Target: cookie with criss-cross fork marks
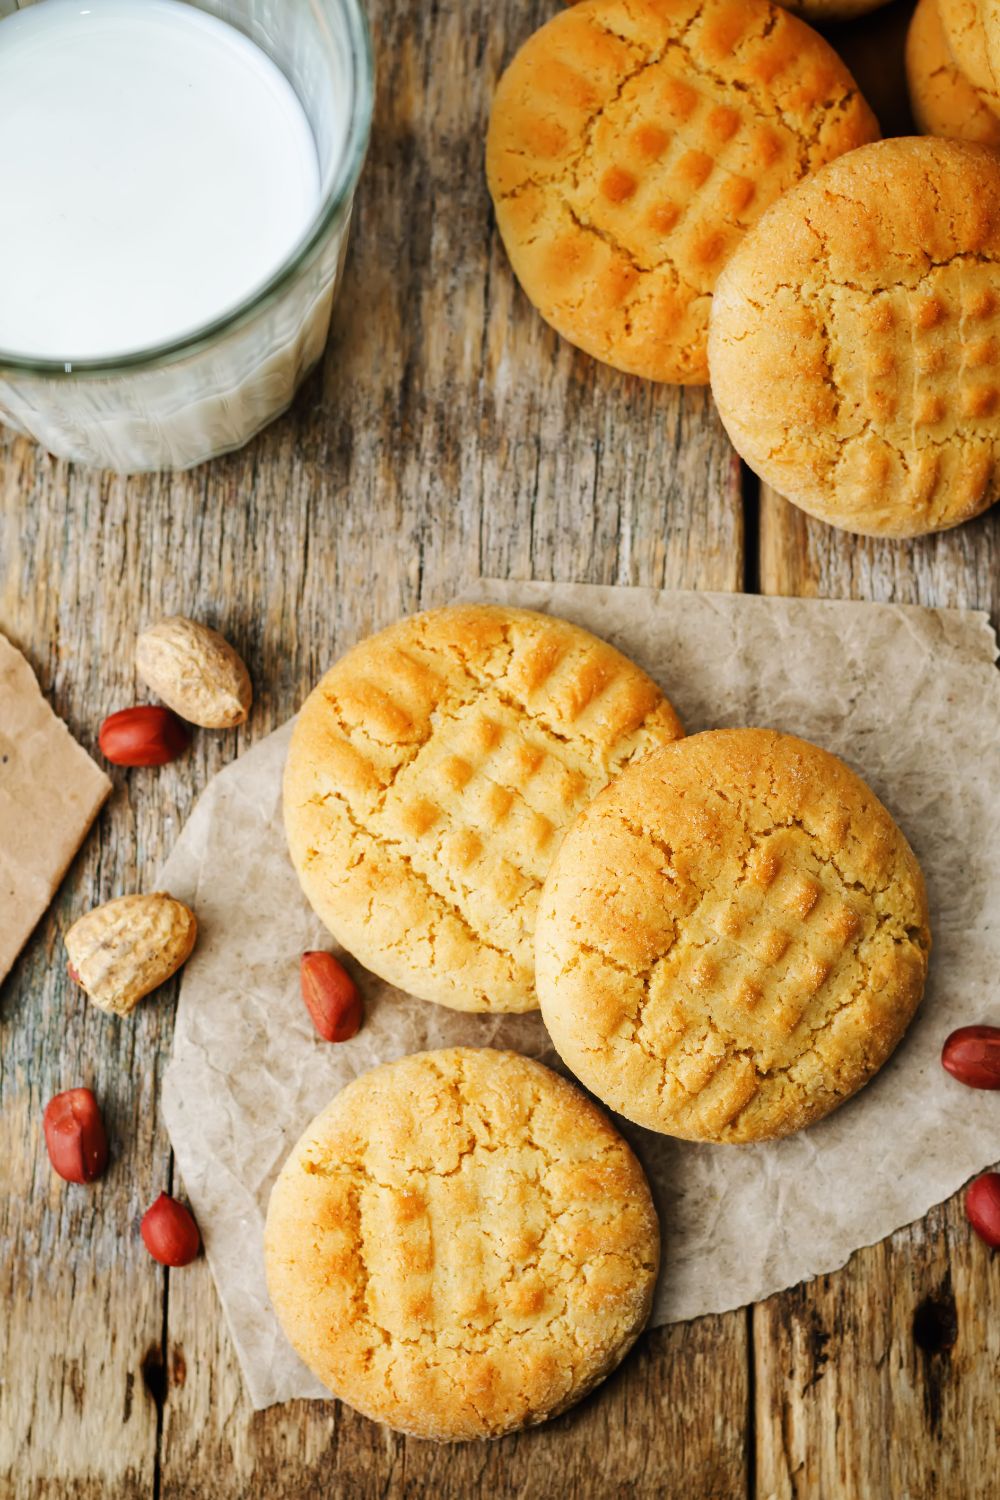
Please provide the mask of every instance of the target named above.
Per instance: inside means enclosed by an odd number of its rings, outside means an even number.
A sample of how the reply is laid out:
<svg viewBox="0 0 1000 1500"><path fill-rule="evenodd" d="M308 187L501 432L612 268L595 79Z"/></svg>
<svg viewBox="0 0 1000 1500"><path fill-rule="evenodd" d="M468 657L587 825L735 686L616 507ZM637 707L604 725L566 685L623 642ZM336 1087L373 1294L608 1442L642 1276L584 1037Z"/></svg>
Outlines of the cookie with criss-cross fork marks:
<svg viewBox="0 0 1000 1500"><path fill-rule="evenodd" d="M350 650L325 676L301 710L287 761L284 806L291 854L307 897L336 938L366 966L409 993L466 1011L523 1011L536 1008L532 948L537 895L560 837L581 807L633 759L683 734L677 716L654 682L614 648L573 624L532 611L470 604L410 616Z"/></svg>
<svg viewBox="0 0 1000 1500"><path fill-rule="evenodd" d="M271 1195L265 1241L268 1284L275 1309L295 1349L324 1383L361 1412L400 1429L440 1441L492 1437L543 1421L581 1398L619 1363L648 1319L659 1260L659 1229L648 1186L634 1154L596 1106L575 1086L528 1058L483 1048L427 1052L379 1067L357 1078L312 1122L284 1165Z"/></svg>
<svg viewBox="0 0 1000 1500"><path fill-rule="evenodd" d="M1000 154L981 145L927 137L884 140L848 154L787 193L748 235L720 277L714 300L709 345L713 393L724 424L737 450L765 481L810 514L853 532L901 537L943 530L979 514L1000 496Z"/></svg>
<svg viewBox="0 0 1000 1500"><path fill-rule="evenodd" d="M817 1120L855 1092L885 1061L903 1034L923 992L930 941L924 881L904 835L867 786L836 757L804 741L771 731L738 729L702 733L656 752L623 774L585 810L566 837L546 880L536 932L537 981L543 1017L562 1059L598 1098L636 1123L675 1136L721 1142L741 1142L789 1134Z"/></svg>
<svg viewBox="0 0 1000 1500"><path fill-rule="evenodd" d="M781 193L822 164L878 135L878 126L848 70L830 46L805 23L765 0L583 0L543 25L521 48L500 81L492 109L486 151L487 173L499 229L516 275L531 302L558 332L585 351L622 370L667 382L703 384L707 381L706 338L711 294L721 268L747 229Z"/></svg>

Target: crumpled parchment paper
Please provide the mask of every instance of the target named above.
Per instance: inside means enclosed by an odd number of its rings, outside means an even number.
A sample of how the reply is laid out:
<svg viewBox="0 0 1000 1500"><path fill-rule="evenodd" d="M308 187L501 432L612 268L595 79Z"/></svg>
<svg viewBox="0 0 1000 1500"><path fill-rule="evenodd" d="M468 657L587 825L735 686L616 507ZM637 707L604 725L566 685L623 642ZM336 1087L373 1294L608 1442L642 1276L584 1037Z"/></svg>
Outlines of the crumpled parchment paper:
<svg viewBox="0 0 1000 1500"><path fill-rule="evenodd" d="M627 652L663 686L689 730L751 723L795 732L840 754L873 786L907 833L927 874L935 945L927 996L905 1040L880 1075L840 1111L796 1138L754 1146L707 1146L668 1139L619 1122L647 1168L660 1210L666 1255L652 1320L656 1325L743 1305L843 1264L851 1253L919 1217L1000 1155L1000 1095L967 1090L946 1075L937 1061L943 1038L958 1024L1000 1021L1000 681L993 633L983 613L581 585L484 581L466 595L552 611L578 622ZM254 1404L327 1394L290 1349L269 1306L263 1272L262 1235L268 1192L286 1154L312 1116L356 1074L383 1060L447 1044L497 1045L555 1062L540 1017L469 1017L406 996L362 972L367 1022L352 1042L333 1047L316 1038L298 992L298 958L308 948L333 945L301 895L287 854L281 822L281 776L291 726L285 726L219 774L204 793L161 877L163 886L196 908L203 936L184 973L173 1056L165 1081L164 1113Z"/></svg>
<svg viewBox="0 0 1000 1500"><path fill-rule="evenodd" d="M48 907L66 871L111 790L111 781L77 742L43 696L31 667L22 654L0 633L0 982L5 977L37 922Z"/></svg>

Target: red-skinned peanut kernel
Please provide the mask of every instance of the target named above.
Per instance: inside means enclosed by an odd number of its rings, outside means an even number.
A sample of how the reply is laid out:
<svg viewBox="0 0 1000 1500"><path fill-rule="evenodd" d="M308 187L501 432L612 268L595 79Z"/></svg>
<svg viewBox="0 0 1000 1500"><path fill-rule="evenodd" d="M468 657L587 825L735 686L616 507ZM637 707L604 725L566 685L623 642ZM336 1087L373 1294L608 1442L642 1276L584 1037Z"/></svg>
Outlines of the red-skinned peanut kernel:
<svg viewBox="0 0 1000 1500"><path fill-rule="evenodd" d="M164 765L178 758L187 748L190 741L189 732L180 719L169 709L154 705L140 705L114 713L104 720L99 730L99 746L104 757L114 764L129 767L146 767Z"/></svg>
<svg viewBox="0 0 1000 1500"><path fill-rule="evenodd" d="M173 1267L184 1267L197 1257L201 1243L199 1231L192 1215L184 1204L162 1192L143 1217L140 1228L141 1236L150 1254L158 1263Z"/></svg>
<svg viewBox="0 0 1000 1500"><path fill-rule="evenodd" d="M351 1039L359 1030L362 1019L362 1002L354 981L335 957L326 951L309 951L302 956L300 970L302 996L317 1032L328 1042L341 1042Z"/></svg>
<svg viewBox="0 0 1000 1500"><path fill-rule="evenodd" d="M43 1127L47 1151L52 1167L61 1178L72 1183L90 1183L101 1176L107 1164L108 1146L104 1125L95 1097L90 1089L79 1087L59 1093L48 1102L43 1115Z"/></svg>
<svg viewBox="0 0 1000 1500"><path fill-rule="evenodd" d="M1000 1173L990 1172L975 1180L968 1189L965 1203L966 1215L975 1232L992 1248L1000 1248Z"/></svg>
<svg viewBox="0 0 1000 1500"><path fill-rule="evenodd" d="M941 1061L944 1068L959 1081L970 1087L980 1089L1000 1089L1000 1028L987 1025L973 1025L960 1028L949 1035L942 1048Z"/></svg>

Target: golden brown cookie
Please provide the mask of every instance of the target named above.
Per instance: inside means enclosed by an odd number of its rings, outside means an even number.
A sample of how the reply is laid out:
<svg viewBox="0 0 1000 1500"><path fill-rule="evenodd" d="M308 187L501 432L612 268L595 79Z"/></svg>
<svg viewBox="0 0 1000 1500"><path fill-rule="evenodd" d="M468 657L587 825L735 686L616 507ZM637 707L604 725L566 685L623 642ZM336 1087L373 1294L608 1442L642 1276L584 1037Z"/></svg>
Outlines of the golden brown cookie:
<svg viewBox="0 0 1000 1500"><path fill-rule="evenodd" d="M909 96L914 119L921 133L1000 146L1000 116L994 114L985 96L975 89L952 59L940 18L937 0L919 0L908 31L905 57Z"/></svg>
<svg viewBox="0 0 1000 1500"><path fill-rule="evenodd" d="M646 1179L627 1144L582 1092L541 1065L515 1054L484 1049L450 1049L403 1058L357 1077L311 1124L290 1155L271 1194L264 1242L271 1301L293 1346L323 1383L362 1413L401 1430L440 1441L492 1437L544 1421L580 1399L619 1363L648 1319L659 1260L659 1229Z"/></svg>
<svg viewBox="0 0 1000 1500"><path fill-rule="evenodd" d="M500 232L517 278L542 316L574 345L620 369L661 381L698 384L707 381L705 343L711 294L720 269L746 230L781 193L814 168L878 134L877 124L845 66L826 42L801 21L763 0L584 0L546 22L522 47L499 82L487 140L487 174Z"/></svg>
<svg viewBox="0 0 1000 1500"><path fill-rule="evenodd" d="M977 90L981 92L994 110L1000 111L1000 100L990 58L989 30L982 0L938 0L938 9L948 51L959 70Z"/></svg>
<svg viewBox="0 0 1000 1500"><path fill-rule="evenodd" d="M814 25L825 25L831 22L851 20L878 9L887 4L889 0L775 0L785 9ZM566 0L566 3L581 3L581 0Z"/></svg>
<svg viewBox="0 0 1000 1500"><path fill-rule="evenodd" d="M978 0L978 7L985 44L986 63L990 84L990 92L994 109L1000 114L1000 0Z"/></svg>
<svg viewBox="0 0 1000 1500"><path fill-rule="evenodd" d="M624 773L584 811L566 836L546 881L537 924L537 981L544 1021L563 1060L600 1099L636 1123L675 1136L721 1142L743 1142L790 1134L827 1114L869 1080L897 1045L922 995L930 943L924 881L906 839L868 787L836 757L803 741L771 731L734 729L700 734L654 753Z"/></svg>
<svg viewBox="0 0 1000 1500"><path fill-rule="evenodd" d="M563 830L585 803L632 759L683 734L675 713L653 681L612 647L566 621L525 610L470 604L414 615L356 646L327 673L302 709L291 744L285 778L285 819L292 857L307 897L336 938L368 968L414 995L467 1011L523 1011L537 1007L533 978L533 928L539 890Z"/></svg>
<svg viewBox="0 0 1000 1500"><path fill-rule="evenodd" d="M760 476L803 509L827 522L861 534L910 536L952 527L989 507L1000 489L1000 156L982 146L927 137L881 141L844 157L788 193L750 233L721 276L715 296L709 344L713 391L723 422L737 450Z"/></svg>

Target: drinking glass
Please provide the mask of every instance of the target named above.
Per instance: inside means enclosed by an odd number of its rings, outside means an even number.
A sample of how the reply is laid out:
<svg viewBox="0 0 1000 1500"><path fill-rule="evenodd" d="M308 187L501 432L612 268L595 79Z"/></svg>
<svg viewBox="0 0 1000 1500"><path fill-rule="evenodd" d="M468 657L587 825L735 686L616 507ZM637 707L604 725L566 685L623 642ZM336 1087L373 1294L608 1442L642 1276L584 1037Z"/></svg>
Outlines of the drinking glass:
<svg viewBox="0 0 1000 1500"><path fill-rule="evenodd" d="M87 465L128 472L190 467L240 446L287 408L303 379L322 354L344 261L354 193L367 147L373 107L373 69L370 36L361 0L186 0L242 31L279 66L298 93L314 134L320 166L321 200L305 236L265 284L235 307L189 335L121 357L67 362L11 356L0 347L0 421L30 436L54 454ZM0 0L0 18L18 10L17 0Z"/></svg>

